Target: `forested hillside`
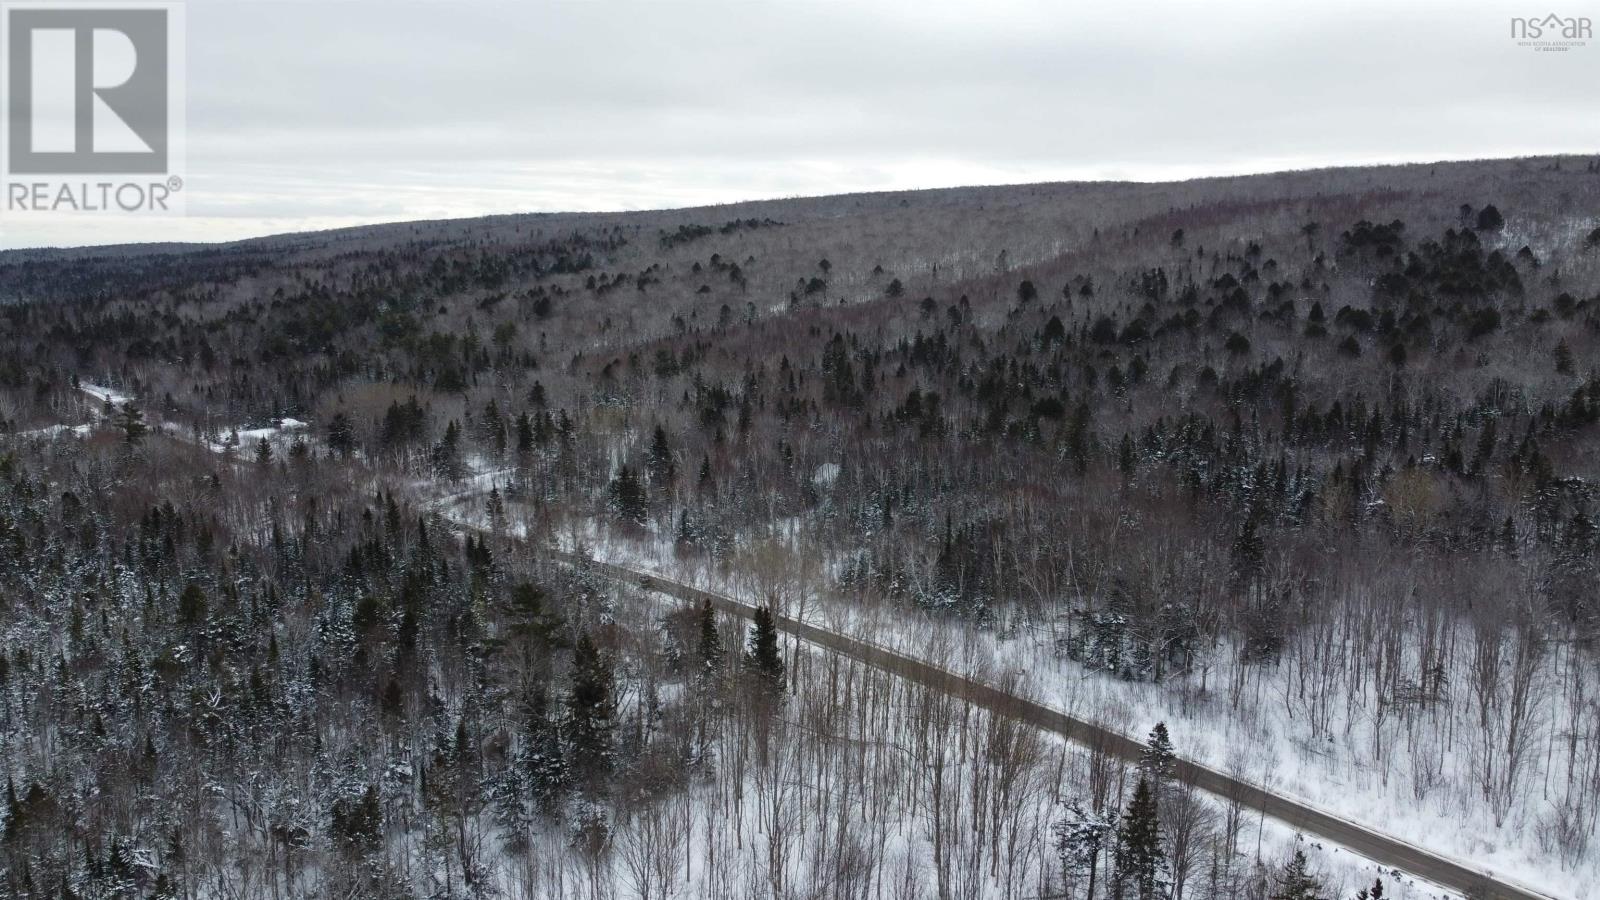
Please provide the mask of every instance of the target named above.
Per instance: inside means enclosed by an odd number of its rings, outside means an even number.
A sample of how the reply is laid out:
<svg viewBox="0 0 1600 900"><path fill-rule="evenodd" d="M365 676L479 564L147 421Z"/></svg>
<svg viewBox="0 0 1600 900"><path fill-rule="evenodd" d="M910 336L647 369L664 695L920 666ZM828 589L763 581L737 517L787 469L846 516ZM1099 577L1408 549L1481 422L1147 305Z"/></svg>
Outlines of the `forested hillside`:
<svg viewBox="0 0 1600 900"><path fill-rule="evenodd" d="M1133 766L755 626L690 608L540 553L553 545L704 581L790 615L967 672L1142 739L1161 721L1178 753L1565 898L1600 880L1600 160L1572 157L1307 172L1165 184L1057 184L800 199L659 212L517 216L383 226L225 244L0 253L0 765L0 878L12 897L414 897L1307 898L1428 889L1292 834L1174 778L1164 749Z"/></svg>

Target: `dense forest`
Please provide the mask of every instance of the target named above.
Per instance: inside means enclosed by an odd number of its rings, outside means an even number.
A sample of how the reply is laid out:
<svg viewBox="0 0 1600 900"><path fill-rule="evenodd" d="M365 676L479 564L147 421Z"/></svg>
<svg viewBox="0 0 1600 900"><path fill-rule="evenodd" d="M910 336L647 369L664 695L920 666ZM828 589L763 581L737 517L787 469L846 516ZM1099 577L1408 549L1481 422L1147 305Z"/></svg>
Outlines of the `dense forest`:
<svg viewBox="0 0 1600 900"><path fill-rule="evenodd" d="M1573 157L1321 171L1164 184L1088 183L843 196L646 213L533 215L391 225L206 246L156 245L0 253L0 881L14 897L242 897L1311 898L1437 895L1182 782L1171 759L1191 758L1565 898L1600 879L1600 352L1600 161ZM1141 761L1071 743L779 633L777 615L818 622L1052 704L1147 742ZM682 604L547 551L556 548L708 584L762 605L754 623Z"/></svg>

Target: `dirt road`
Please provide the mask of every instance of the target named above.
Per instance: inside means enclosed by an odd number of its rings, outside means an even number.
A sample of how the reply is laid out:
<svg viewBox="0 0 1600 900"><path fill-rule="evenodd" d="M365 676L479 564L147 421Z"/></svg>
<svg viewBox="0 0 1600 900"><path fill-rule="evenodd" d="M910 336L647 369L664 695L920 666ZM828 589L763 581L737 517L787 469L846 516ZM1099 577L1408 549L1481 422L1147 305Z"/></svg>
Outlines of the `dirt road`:
<svg viewBox="0 0 1600 900"><path fill-rule="evenodd" d="M1307 835L1339 844L1379 864L1449 888L1475 900L1565 900L1518 885L1382 833L1284 797L1210 767L1180 759L1177 775L1204 791L1261 812ZM986 684L887 649L784 616L777 617L779 627L801 639L926 686L965 699L993 713L1008 715L1081 744L1092 744L1127 760L1137 761L1144 746L1138 741ZM698 604L707 598L720 611L749 618L756 607L731 597L702 590L653 574L552 550L549 554L565 562L585 565L612 578L637 584L644 588Z"/></svg>

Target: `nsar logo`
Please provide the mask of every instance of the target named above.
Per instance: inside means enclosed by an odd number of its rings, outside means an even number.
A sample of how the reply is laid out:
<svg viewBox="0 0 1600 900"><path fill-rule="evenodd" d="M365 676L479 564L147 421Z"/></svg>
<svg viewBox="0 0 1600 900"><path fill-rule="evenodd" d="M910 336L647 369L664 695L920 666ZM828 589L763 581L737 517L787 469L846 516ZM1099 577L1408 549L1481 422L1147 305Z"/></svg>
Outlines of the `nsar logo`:
<svg viewBox="0 0 1600 900"><path fill-rule="evenodd" d="M1566 51L1585 46L1587 41L1592 38L1592 20L1587 17L1565 17L1552 13L1542 17L1514 17L1510 19L1511 36L1518 44L1539 51Z"/></svg>

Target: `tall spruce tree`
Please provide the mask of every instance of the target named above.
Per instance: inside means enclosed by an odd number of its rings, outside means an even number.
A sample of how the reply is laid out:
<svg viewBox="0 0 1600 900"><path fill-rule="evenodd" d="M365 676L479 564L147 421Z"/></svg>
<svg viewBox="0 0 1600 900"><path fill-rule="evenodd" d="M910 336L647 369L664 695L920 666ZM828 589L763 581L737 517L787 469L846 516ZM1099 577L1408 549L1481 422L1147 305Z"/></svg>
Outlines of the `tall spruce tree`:
<svg viewBox="0 0 1600 900"><path fill-rule="evenodd" d="M504 419L495 400L491 399L487 404L480 425L483 442L496 458L504 454L507 444L507 437Z"/></svg>
<svg viewBox="0 0 1600 900"><path fill-rule="evenodd" d="M122 439L128 447L136 447L144 441L144 435L149 434L150 428L144 422L144 414L131 400L122 405L122 413L117 414L117 428L122 429ZM110 397L106 396L106 404L110 405Z"/></svg>
<svg viewBox="0 0 1600 900"><path fill-rule="evenodd" d="M748 668L775 694L781 693L784 686L785 669L781 654L774 616L767 606L763 605L756 609L749 632L746 660Z"/></svg>
<svg viewBox="0 0 1600 900"><path fill-rule="evenodd" d="M564 646L562 634L565 623L562 617L546 608L547 595L539 585L529 582L522 582L513 587L501 608L506 619L505 643L516 646L529 655L542 648Z"/></svg>
<svg viewBox="0 0 1600 900"><path fill-rule="evenodd" d="M463 474L460 456L460 426L454 419L448 423L441 441L432 449L432 461L436 476L452 480L459 479Z"/></svg>
<svg viewBox="0 0 1600 900"><path fill-rule="evenodd" d="M1265 545L1258 532L1257 517L1253 512L1248 514L1231 547L1230 555L1234 574L1241 582L1248 583L1261 574L1265 561Z"/></svg>
<svg viewBox="0 0 1600 900"><path fill-rule="evenodd" d="M507 516L505 502L497 486L493 486L485 502L485 511L491 530L497 533L503 533L507 525Z"/></svg>
<svg viewBox="0 0 1600 900"><path fill-rule="evenodd" d="M131 447L136 447L140 445L148 431L142 411L132 402L124 403L116 425L124 432L124 442ZM109 404L109 394L106 402Z"/></svg>
<svg viewBox="0 0 1600 900"><path fill-rule="evenodd" d="M178 619L180 623L188 625L202 624L206 620L208 608L207 598L199 584L191 581L186 585L179 598L178 607Z"/></svg>
<svg viewBox="0 0 1600 900"><path fill-rule="evenodd" d="M1148 780L1159 804L1164 788L1176 774L1176 755L1165 724L1159 721L1153 728L1141 753L1139 768L1142 777Z"/></svg>
<svg viewBox="0 0 1600 900"><path fill-rule="evenodd" d="M720 635L717 629L714 610L710 600L704 599L699 618L699 639L697 651L702 670L708 676L713 676L721 671L724 661L724 651Z"/></svg>
<svg viewBox="0 0 1600 900"><path fill-rule="evenodd" d="M616 717L613 674L609 664L585 631L574 646L572 684L567 703L567 740L574 777L580 782L593 790L612 772L614 757L613 737Z"/></svg>
<svg viewBox="0 0 1600 900"><path fill-rule="evenodd" d="M1140 776L1118 832L1115 854L1116 869L1112 885L1113 900L1162 900L1167 897L1170 884L1162 842L1156 799L1148 780Z"/></svg>
<svg viewBox="0 0 1600 900"><path fill-rule="evenodd" d="M534 805L545 816L554 817L559 810L570 780L570 769L558 724L550 714L548 694L541 685L531 693L527 703L524 737L519 759L526 775L529 792Z"/></svg>
<svg viewBox="0 0 1600 900"><path fill-rule="evenodd" d="M327 428L327 442L330 449L342 456L348 456L355 448L355 434L353 426L348 416L342 411L334 414Z"/></svg>
<svg viewBox="0 0 1600 900"><path fill-rule="evenodd" d="M652 442L648 452L648 465L650 478L658 489L667 488L675 479L675 462L664 428L658 424L654 430Z"/></svg>
<svg viewBox="0 0 1600 900"><path fill-rule="evenodd" d="M623 465L609 486L610 499L613 507L621 518L634 524L643 525L648 517L647 500L645 490L637 473L627 466Z"/></svg>
<svg viewBox="0 0 1600 900"><path fill-rule="evenodd" d="M1320 881L1310 874L1308 862L1303 852L1297 848L1276 880L1276 888L1271 895L1271 900L1327 900ZM1378 890L1381 894L1381 885Z"/></svg>
<svg viewBox="0 0 1600 900"><path fill-rule="evenodd" d="M520 413L515 422L515 444L516 452L520 455L526 455L532 452L535 440L533 426L527 413Z"/></svg>

